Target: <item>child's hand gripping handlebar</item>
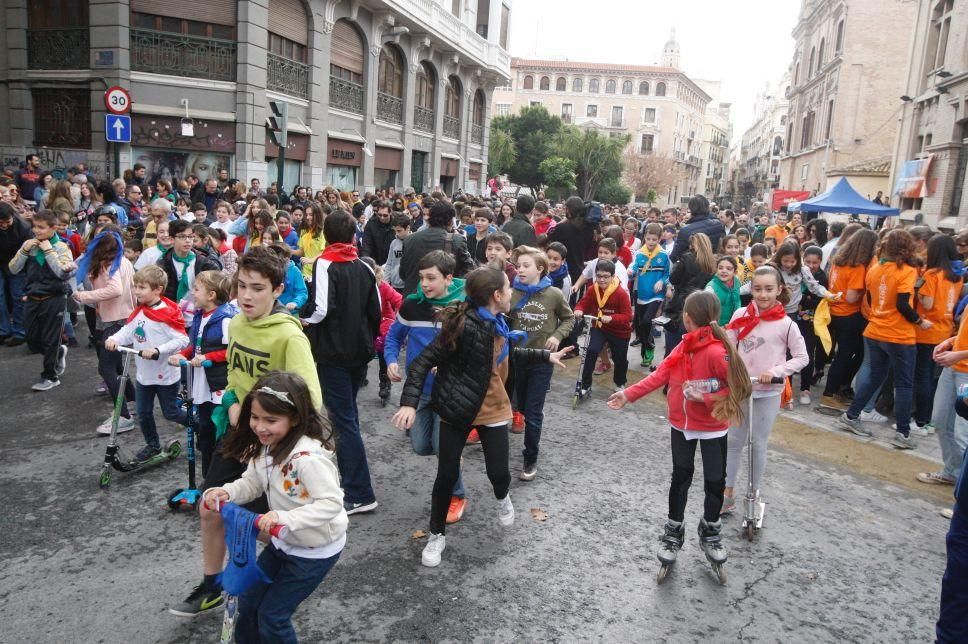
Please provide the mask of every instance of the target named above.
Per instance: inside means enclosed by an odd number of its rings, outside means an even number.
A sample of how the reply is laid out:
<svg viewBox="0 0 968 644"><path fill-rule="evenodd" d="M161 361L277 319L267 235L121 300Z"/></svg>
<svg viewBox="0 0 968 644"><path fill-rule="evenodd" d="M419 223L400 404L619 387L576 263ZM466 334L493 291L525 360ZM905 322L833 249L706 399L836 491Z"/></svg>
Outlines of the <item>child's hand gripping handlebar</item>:
<svg viewBox="0 0 968 644"><path fill-rule="evenodd" d="M284 539L289 530L287 526L281 524L277 524L268 529L268 534L279 539ZM221 513L222 509L221 501L217 497L213 499L205 499L204 502L207 508ZM257 531L259 531L258 525L260 520L265 515L261 514L257 514L256 520L253 524L253 528Z"/></svg>
<svg viewBox="0 0 968 644"><path fill-rule="evenodd" d="M213 366L213 361L207 359L201 362L201 367L206 368ZM183 358L179 361L179 365L183 367L188 366L193 366L191 362Z"/></svg>
<svg viewBox="0 0 968 644"><path fill-rule="evenodd" d="M759 378L755 377L751 377L751 384L760 384L762 381L762 384L782 384L785 382L785 378L781 377L772 376L768 383L763 381Z"/></svg>

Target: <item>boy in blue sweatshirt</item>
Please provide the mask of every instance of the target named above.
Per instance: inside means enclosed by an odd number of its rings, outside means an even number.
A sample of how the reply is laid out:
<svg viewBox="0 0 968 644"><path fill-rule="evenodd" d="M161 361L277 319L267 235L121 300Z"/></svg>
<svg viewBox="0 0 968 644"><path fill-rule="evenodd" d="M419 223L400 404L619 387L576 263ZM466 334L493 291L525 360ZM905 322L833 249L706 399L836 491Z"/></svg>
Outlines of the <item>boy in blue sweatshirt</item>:
<svg viewBox="0 0 968 644"><path fill-rule="evenodd" d="M652 329L652 321L657 316L665 297L665 293L671 267L670 259L659 243L663 230L661 224L653 223L647 225L643 245L636 254L630 273L630 281L635 291L635 309L636 331L640 343L641 353L641 367L648 367L652 365L655 344Z"/></svg>
<svg viewBox="0 0 968 644"><path fill-rule="evenodd" d="M384 355L390 379L395 382L403 381L398 361L401 348L406 342L406 362L407 366L431 343L438 333L437 312L448 304L464 301L463 280L452 277L457 265L453 256L441 250L428 252L418 263L419 284L417 292L405 298L395 321L388 331L385 342ZM410 436L413 449L416 454L424 456L436 455L438 450L440 419L430 406L431 392L434 380L431 373L424 384ZM459 521L466 507L466 495L460 475L454 487L446 521L449 525Z"/></svg>

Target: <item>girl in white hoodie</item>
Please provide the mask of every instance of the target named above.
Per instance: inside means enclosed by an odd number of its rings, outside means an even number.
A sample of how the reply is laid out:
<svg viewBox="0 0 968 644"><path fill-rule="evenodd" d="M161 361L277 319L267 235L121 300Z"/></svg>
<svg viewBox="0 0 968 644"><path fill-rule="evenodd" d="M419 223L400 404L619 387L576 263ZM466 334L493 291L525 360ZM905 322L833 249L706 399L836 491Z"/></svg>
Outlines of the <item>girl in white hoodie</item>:
<svg viewBox="0 0 968 644"><path fill-rule="evenodd" d="M346 541L347 518L334 457L331 428L313 404L307 384L300 376L291 373L271 372L258 380L243 403L236 431L230 432L223 447L223 456L249 463L241 478L222 487L207 489L204 499L209 508L227 500L242 505L266 493L270 511L259 518L258 525L264 536L277 524L289 529L283 538L273 537L258 559L259 566L273 582L257 582L240 597L235 636L238 642L279 641L297 641L291 618L298 605L316 589L339 558Z"/></svg>

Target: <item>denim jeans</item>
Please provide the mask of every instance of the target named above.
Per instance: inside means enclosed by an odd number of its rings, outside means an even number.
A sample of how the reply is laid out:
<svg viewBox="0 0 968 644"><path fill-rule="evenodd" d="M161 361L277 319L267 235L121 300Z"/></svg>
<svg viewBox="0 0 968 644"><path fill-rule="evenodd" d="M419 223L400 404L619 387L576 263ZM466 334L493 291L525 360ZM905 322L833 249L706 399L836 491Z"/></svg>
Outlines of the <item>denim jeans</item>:
<svg viewBox="0 0 968 644"><path fill-rule="evenodd" d="M12 275L0 269L0 335L24 337L25 333L23 322L24 309L23 294L25 283L25 277L21 274ZM9 296L12 309L8 310L6 301Z"/></svg>
<svg viewBox="0 0 968 644"><path fill-rule="evenodd" d="M857 385L859 389L860 383L871 378L871 355L869 351L865 351L862 363L857 373ZM877 402L886 379L880 382L874 390L868 400L864 401L863 411L869 413L874 411Z"/></svg>
<svg viewBox="0 0 968 644"><path fill-rule="evenodd" d="M323 391L323 397L335 435L337 460L345 500L350 503L369 503L375 500L364 444L360 429L357 401L357 394L366 371L366 365L346 366L348 367L317 364L318 375Z"/></svg>
<svg viewBox="0 0 968 644"><path fill-rule="evenodd" d="M543 410L546 397L553 373L554 365L547 363L536 363L527 365L517 365L516 370L516 392L519 410L525 416L525 426L524 447L522 454L526 465L537 461L544 414Z"/></svg>
<svg viewBox="0 0 968 644"><path fill-rule="evenodd" d="M665 335L665 352L664 357L668 357L679 343L680 344L685 331L680 322L678 323L670 322L664 327Z"/></svg>
<svg viewBox="0 0 968 644"><path fill-rule="evenodd" d="M931 422L936 383L938 382L938 366L933 359L934 344L926 344L918 343L916 347L916 363L914 381L914 419L920 426Z"/></svg>
<svg viewBox="0 0 968 644"><path fill-rule="evenodd" d="M291 618L298 606L315 591L338 560L341 553L325 559L313 559L288 555L269 543L258 557L258 565L272 581L272 583L257 582L239 597L238 614L235 631L235 640L238 644L261 643L297 643L297 639Z"/></svg>
<svg viewBox="0 0 968 644"><path fill-rule="evenodd" d="M959 386L968 384L968 373L959 372L949 367L943 369L935 391L931 421L935 428L941 449L944 466L942 472L946 477L957 478L961 472L963 465L963 455L968 445L968 421L958 415L955 410L955 403ZM968 505L968 498L964 502Z"/></svg>
<svg viewBox="0 0 968 644"><path fill-rule="evenodd" d="M870 400L874 393L884 382L890 368L894 377L895 397L895 413L898 431L905 436L909 436L913 392L912 392L916 353L915 344L906 345L875 340L865 337L865 352L870 352L870 376L865 379L859 379L854 399L846 415L851 418L858 418L866 402Z"/></svg>
<svg viewBox="0 0 968 644"><path fill-rule="evenodd" d="M832 316L829 328L836 341L836 351L828 371L824 395L830 395L839 394L843 387L848 387L853 379L856 372L858 362L862 359L864 351L864 339L862 334L866 327L867 321L860 312L846 316Z"/></svg>
<svg viewBox="0 0 968 644"><path fill-rule="evenodd" d="M968 611L968 501L963 493L954 506L954 512L946 538L947 560L946 569L942 578L939 617L936 627L936 641L943 644L968 641L968 620L964 619Z"/></svg>
<svg viewBox="0 0 968 644"><path fill-rule="evenodd" d="M440 418L430 407L430 393L423 393L418 403L415 419L410 433L411 443L414 453L421 456L437 455L439 451ZM464 498L466 494L462 478L462 473L459 473L457 480L453 488L452 495L457 497Z"/></svg>
<svg viewBox="0 0 968 644"><path fill-rule="evenodd" d="M183 425L187 424L187 415L178 402L177 396L179 387L178 382L168 385L145 385L136 381L135 386L135 398L139 424L147 445L156 448L160 448L160 442L154 417L154 403L156 396L163 415L167 420Z"/></svg>

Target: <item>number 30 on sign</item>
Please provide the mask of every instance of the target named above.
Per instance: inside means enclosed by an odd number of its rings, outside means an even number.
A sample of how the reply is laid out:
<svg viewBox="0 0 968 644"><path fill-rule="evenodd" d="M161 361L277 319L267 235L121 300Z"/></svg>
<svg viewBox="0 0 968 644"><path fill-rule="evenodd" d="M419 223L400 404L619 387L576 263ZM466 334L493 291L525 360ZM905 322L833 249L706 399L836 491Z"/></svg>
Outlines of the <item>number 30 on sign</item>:
<svg viewBox="0 0 968 644"><path fill-rule="evenodd" d="M106 91L104 95L104 101L106 109L110 112L116 114L125 114L130 111L131 103L130 95L127 90L119 86L113 86Z"/></svg>

